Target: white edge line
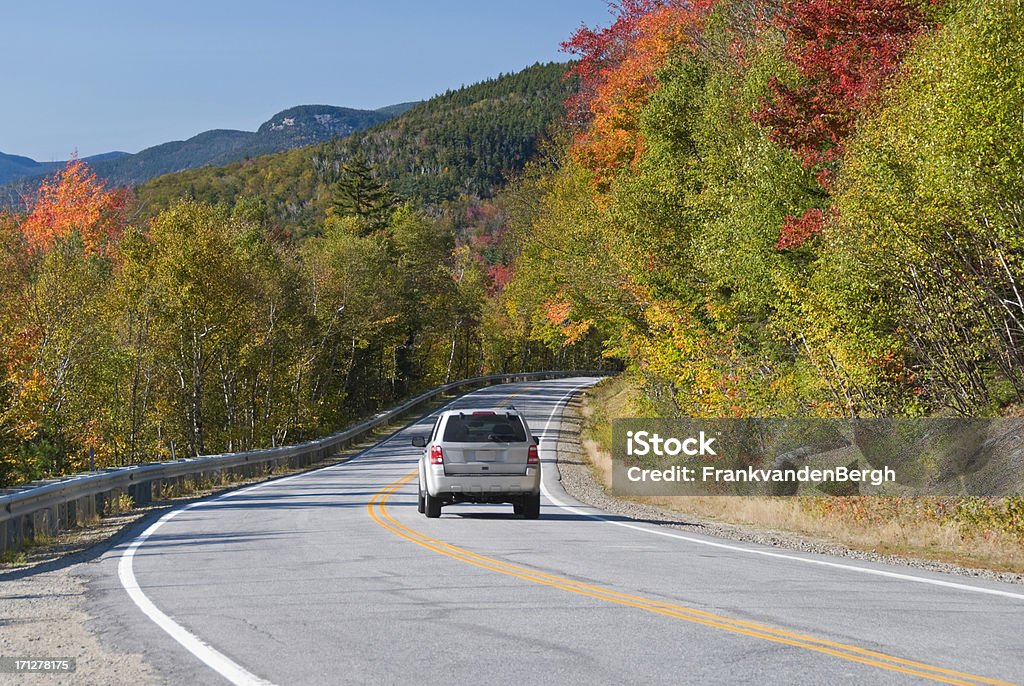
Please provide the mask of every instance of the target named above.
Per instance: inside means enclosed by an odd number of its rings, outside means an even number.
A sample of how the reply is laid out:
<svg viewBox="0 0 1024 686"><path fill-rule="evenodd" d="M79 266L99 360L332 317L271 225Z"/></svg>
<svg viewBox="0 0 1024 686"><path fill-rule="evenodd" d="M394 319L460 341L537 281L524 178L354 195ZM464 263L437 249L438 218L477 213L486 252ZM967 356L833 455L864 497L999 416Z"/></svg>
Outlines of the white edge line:
<svg viewBox="0 0 1024 686"><path fill-rule="evenodd" d="M275 686L271 682L256 676L190 632L157 607L141 589L133 570L133 562L136 551L165 523L181 513L194 508L205 507L222 500L246 493L271 484L279 484L317 472L328 470L350 463L366 453L368 448L344 463L336 464L278 479L263 482L226 493L214 498L191 503L166 513L134 539L127 549L121 554L118 565L118 576L121 584L137 607L160 628L207 666L237 686ZM459 396L427 415L432 416L464 398L479 391L474 391ZM379 447L394 439L403 429L398 429L390 436L371 447Z"/></svg>
<svg viewBox="0 0 1024 686"><path fill-rule="evenodd" d="M192 508L195 503L167 513L135 539L125 552L121 555L118 566L119 580L132 600L146 616L202 662L232 683L241 686L270 686L271 682L262 679L251 673L177 623L157 607L141 590L133 571L133 561L136 550L165 523L180 513Z"/></svg>
<svg viewBox="0 0 1024 686"><path fill-rule="evenodd" d="M711 541L674 533L658 528L653 528L616 520L571 506L554 495L544 484L542 479L541 487L543 494L556 506L577 515L649 534L671 538L706 546L749 554L793 561L865 574L971 592L1024 600L1024 594L1001 590L974 586L960 583L829 561ZM548 419L543 434L547 435L550 425L559 409L567 403L570 397L588 384L584 384L573 389L559 400ZM545 447L553 453L552 458L556 459L557 450Z"/></svg>

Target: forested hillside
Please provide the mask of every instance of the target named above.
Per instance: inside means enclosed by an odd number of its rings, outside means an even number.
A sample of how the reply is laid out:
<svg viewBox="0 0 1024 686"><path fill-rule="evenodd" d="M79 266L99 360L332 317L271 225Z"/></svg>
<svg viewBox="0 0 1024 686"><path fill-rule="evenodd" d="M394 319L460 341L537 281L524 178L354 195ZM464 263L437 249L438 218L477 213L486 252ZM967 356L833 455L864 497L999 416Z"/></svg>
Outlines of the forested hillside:
<svg viewBox="0 0 1024 686"><path fill-rule="evenodd" d="M241 201L231 208L182 199L144 225L135 225L131 193L108 189L83 162L74 162L45 185L31 214L0 217L0 344L4 373L0 387L0 485L83 469L92 450L100 466L281 444L326 433L425 386L494 369L556 366L559 356L538 346L497 350L482 339L479 325L490 283L485 264L463 247L458 249L450 226L405 204L382 217L335 206L322 222L318 236L298 244L280 240L259 201ZM561 352L567 364L584 363Z"/></svg>
<svg viewBox="0 0 1024 686"><path fill-rule="evenodd" d="M701 0L697 2L639 0L625 3L607 29L583 29L566 44L580 59L574 69L583 83L570 105L575 134L558 163L541 168L516 191L531 210L512 224L521 253L503 298L508 312L529 313L532 336L564 344L596 331L604 337L608 354L625 360L641 380L651 413L709 416L988 414L1014 410L1024 397L1024 263L1024 128L1024 12L1017 0Z"/></svg>
<svg viewBox="0 0 1024 686"><path fill-rule="evenodd" d="M565 65L546 65L444 95L353 141L297 150L225 168L205 169L161 179L137 192L111 187L83 162L74 162L44 184L30 212L0 216L0 338L4 373L0 386L0 485L82 469L91 451L102 466L279 444L322 435L426 386L487 372L595 364L599 354L595 341L556 349L526 338L487 305L506 277L508 252L500 240L506 214L499 201L482 199L527 160L547 126L558 119L571 84L563 81ZM458 199L442 211L432 202L444 198Z"/></svg>
<svg viewBox="0 0 1024 686"><path fill-rule="evenodd" d="M166 207L177 198L186 196L212 203L233 203L240 197L258 197L265 200L276 221L303 234L314 231L330 203L345 164L356 157L368 161L376 177L386 182L398 197L422 205L438 205L446 201L490 196L509 174L521 169L536 150L537 141L564 113L563 102L574 87L572 80L565 80L565 64L539 64L519 72L455 90L416 105L400 116L344 139L217 168L198 169L155 179L137 190L141 205L153 212Z"/></svg>

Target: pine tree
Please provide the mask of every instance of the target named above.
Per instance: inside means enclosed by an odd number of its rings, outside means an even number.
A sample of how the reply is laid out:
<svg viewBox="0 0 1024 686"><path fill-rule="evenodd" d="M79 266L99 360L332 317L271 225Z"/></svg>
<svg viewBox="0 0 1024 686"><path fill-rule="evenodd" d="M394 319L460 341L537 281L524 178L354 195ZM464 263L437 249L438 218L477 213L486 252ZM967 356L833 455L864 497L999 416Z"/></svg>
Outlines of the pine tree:
<svg viewBox="0 0 1024 686"><path fill-rule="evenodd" d="M386 183L377 179L365 157L360 155L352 158L342 165L339 180L335 183L330 213L340 216L355 216L364 220L366 228L363 235L374 232L385 227L398 201Z"/></svg>

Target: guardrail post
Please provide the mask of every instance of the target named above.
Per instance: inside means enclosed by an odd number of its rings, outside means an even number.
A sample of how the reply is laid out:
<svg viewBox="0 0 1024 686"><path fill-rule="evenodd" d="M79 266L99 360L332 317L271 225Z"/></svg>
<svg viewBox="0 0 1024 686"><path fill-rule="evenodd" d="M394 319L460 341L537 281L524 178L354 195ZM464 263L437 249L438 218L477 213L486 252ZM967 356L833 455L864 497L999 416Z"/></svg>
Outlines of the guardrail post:
<svg viewBox="0 0 1024 686"><path fill-rule="evenodd" d="M70 501L59 504L58 508L59 527L64 530L71 528L74 524L74 501Z"/></svg>
<svg viewBox="0 0 1024 686"><path fill-rule="evenodd" d="M22 547L25 543L34 539L35 538L34 523L34 519L31 513L17 517L21 522L21 536L22 538L20 547Z"/></svg>
<svg viewBox="0 0 1024 686"><path fill-rule="evenodd" d="M5 550L18 550L23 546L24 538L23 517L13 517L6 522L2 529L2 540L0 540L0 549Z"/></svg>
<svg viewBox="0 0 1024 686"><path fill-rule="evenodd" d="M95 512L95 501L93 497L87 496L73 500L70 504L74 507L69 514L69 520L73 526L82 526L88 523L93 519Z"/></svg>
<svg viewBox="0 0 1024 686"><path fill-rule="evenodd" d="M30 530L29 534L32 540L40 538L48 537L56 534L58 530L58 521L56 507L51 507L38 510L24 517L28 522Z"/></svg>
<svg viewBox="0 0 1024 686"><path fill-rule="evenodd" d="M143 504L152 502L152 482L147 480L129 485L129 494L135 504Z"/></svg>

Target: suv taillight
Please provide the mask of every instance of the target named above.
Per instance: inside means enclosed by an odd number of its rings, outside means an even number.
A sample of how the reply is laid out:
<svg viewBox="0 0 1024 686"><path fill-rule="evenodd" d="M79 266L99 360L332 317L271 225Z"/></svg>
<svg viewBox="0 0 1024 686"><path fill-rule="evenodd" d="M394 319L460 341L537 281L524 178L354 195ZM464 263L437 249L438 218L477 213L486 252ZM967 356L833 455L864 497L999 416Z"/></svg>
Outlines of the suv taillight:
<svg viewBox="0 0 1024 686"><path fill-rule="evenodd" d="M531 464L536 465L540 463L538 449L537 445L530 445L528 451L528 455L527 464Z"/></svg>
<svg viewBox="0 0 1024 686"><path fill-rule="evenodd" d="M430 450L430 464L444 464L442 447L438 445L433 445Z"/></svg>

